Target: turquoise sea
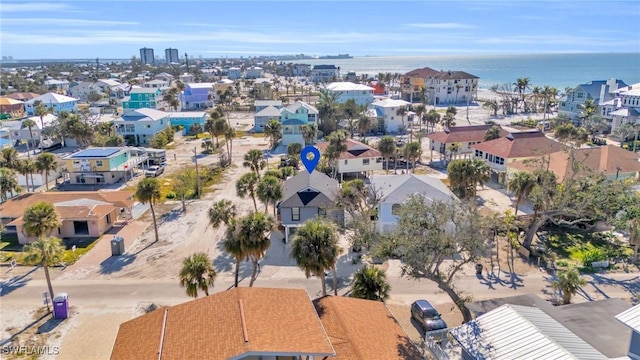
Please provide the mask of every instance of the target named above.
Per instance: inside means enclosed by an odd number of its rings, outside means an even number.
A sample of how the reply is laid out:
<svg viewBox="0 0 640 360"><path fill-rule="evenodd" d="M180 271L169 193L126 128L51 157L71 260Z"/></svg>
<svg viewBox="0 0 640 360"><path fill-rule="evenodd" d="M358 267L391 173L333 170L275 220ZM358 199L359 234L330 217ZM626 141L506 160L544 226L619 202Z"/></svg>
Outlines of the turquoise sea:
<svg viewBox="0 0 640 360"><path fill-rule="evenodd" d="M567 87L573 87L591 80L605 80L609 78L621 79L628 84L640 82L640 53L584 53L582 54L529 54L507 55L486 55L476 56L470 55L448 56L396 56L374 57L355 57L351 59L322 59L300 60L295 62L314 65L323 64L332 64L340 67L342 75L351 70L359 74L375 75L386 72L403 74L414 69L428 67L438 70L458 70L467 72L479 77L479 87L488 88L495 84L512 83L519 77L529 77L532 85L542 86L547 85L555 87L562 91Z"/></svg>

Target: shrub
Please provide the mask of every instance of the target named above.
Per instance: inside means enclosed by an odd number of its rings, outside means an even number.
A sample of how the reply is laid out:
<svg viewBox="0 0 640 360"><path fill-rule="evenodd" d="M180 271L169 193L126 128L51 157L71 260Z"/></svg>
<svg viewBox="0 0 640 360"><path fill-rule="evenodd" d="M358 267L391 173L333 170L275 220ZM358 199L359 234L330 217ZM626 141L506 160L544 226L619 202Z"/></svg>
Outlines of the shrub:
<svg viewBox="0 0 640 360"><path fill-rule="evenodd" d="M166 199L175 199L176 197L176 196L175 192L171 191L169 191L165 196Z"/></svg>
<svg viewBox="0 0 640 360"><path fill-rule="evenodd" d="M588 243L584 246L577 245L569 248L570 258L581 261L584 266L590 266L594 262L606 260L607 256L605 252L600 248L595 247L590 243Z"/></svg>

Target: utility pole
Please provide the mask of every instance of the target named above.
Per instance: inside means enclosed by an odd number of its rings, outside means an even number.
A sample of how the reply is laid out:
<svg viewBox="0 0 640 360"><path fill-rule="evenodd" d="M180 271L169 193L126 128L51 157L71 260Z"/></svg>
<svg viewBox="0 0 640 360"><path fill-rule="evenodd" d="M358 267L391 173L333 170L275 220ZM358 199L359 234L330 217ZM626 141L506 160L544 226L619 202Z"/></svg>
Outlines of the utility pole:
<svg viewBox="0 0 640 360"><path fill-rule="evenodd" d="M188 75L189 71L188 55L187 53L186 53L185 52L186 68L186 72Z"/></svg>
<svg viewBox="0 0 640 360"><path fill-rule="evenodd" d="M99 79L99 58L96 58L96 80Z"/></svg>
<svg viewBox="0 0 640 360"><path fill-rule="evenodd" d="M198 166L197 157L197 147L194 147L193 151L194 155L195 164L196 176L196 196L200 197L200 183Z"/></svg>

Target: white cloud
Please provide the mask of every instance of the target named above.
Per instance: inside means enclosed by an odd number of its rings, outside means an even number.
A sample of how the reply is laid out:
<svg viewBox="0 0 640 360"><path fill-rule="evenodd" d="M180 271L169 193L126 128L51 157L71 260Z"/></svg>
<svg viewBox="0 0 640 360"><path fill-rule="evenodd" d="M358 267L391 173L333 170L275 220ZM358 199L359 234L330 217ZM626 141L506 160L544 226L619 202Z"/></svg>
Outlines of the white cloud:
<svg viewBox="0 0 640 360"><path fill-rule="evenodd" d="M137 25L141 24L137 22L123 21L99 20L71 19L41 18L6 18L2 20L4 25L41 25L45 24L49 26L51 25L68 26L110 26L133 25Z"/></svg>
<svg viewBox="0 0 640 360"><path fill-rule="evenodd" d="M74 9L67 4L61 3L32 2L28 3L0 3L0 13L17 12L43 12L66 11Z"/></svg>
<svg viewBox="0 0 640 360"><path fill-rule="evenodd" d="M476 26L468 24L457 23L453 22L447 22L443 23L413 23L405 24L405 26L416 28L437 29L467 29L476 28Z"/></svg>
<svg viewBox="0 0 640 360"><path fill-rule="evenodd" d="M597 37L579 36L556 34L551 35L521 35L494 37L490 37L477 39L476 43L484 44L501 45L562 45L575 46L604 47L628 47L637 46L637 40L632 40L613 38Z"/></svg>

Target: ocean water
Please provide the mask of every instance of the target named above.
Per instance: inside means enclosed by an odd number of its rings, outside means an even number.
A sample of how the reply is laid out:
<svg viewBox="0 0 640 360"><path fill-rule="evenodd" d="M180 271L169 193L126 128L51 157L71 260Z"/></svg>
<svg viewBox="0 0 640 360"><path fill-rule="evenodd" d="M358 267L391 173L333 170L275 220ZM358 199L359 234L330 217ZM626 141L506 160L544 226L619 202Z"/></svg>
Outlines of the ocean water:
<svg viewBox="0 0 640 360"><path fill-rule="evenodd" d="M380 73L405 73L418 68L430 67L436 70L455 70L464 71L479 77L479 87L488 88L496 84L513 83L519 78L528 77L532 86L552 86L562 91L567 87L573 87L592 80L620 79L629 84L640 82L640 53L585 53L583 54L533 54L465 56L397 56L375 57L355 57L351 59L316 59L295 61L313 65L332 64L340 67L342 76L353 69L358 75L365 74L374 76Z"/></svg>

